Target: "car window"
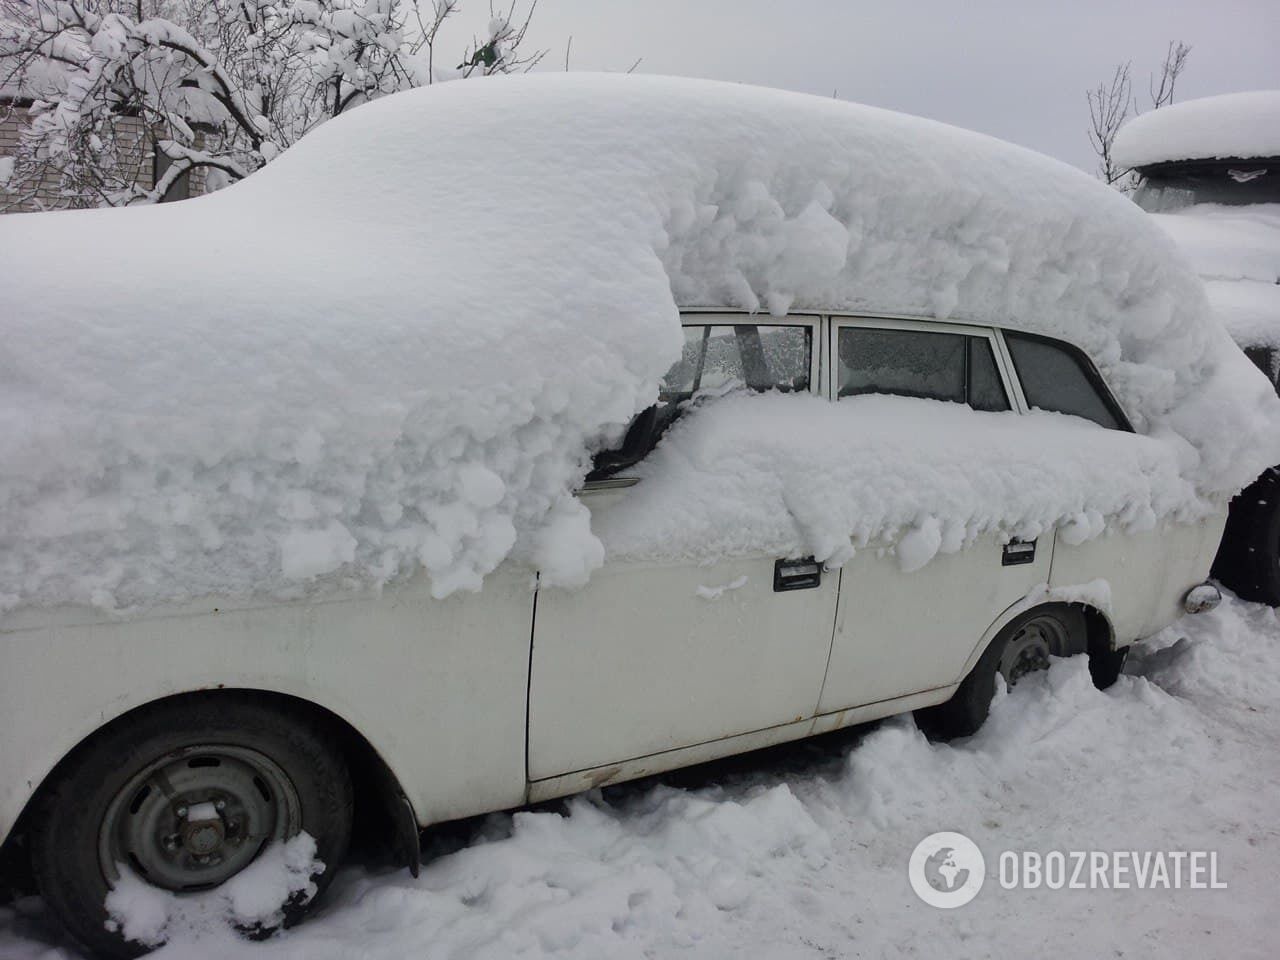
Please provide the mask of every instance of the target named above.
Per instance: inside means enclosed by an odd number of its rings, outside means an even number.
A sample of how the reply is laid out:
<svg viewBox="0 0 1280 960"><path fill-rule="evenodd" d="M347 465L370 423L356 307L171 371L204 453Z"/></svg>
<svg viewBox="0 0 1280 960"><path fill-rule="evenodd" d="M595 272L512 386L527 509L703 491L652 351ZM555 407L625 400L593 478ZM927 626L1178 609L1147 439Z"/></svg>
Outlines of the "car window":
<svg viewBox="0 0 1280 960"><path fill-rule="evenodd" d="M619 445L596 453L588 480L602 480L643 459L680 414L684 402L701 391L720 393L736 388L807 392L810 388L812 363L813 329L808 325L707 324L685 326L683 354L662 379L658 403L634 417Z"/></svg>
<svg viewBox="0 0 1280 960"><path fill-rule="evenodd" d="M844 327L838 332L838 397L862 394L887 394L965 403L978 410L999 411L1011 409L988 337L963 334L917 330Z"/></svg>
<svg viewBox="0 0 1280 960"><path fill-rule="evenodd" d="M796 325L708 325L684 327L685 343L682 357L668 372L662 382L662 399L668 402L686 399L700 391L720 392L740 386L753 390L809 391L812 353L812 327Z"/></svg>
<svg viewBox="0 0 1280 960"><path fill-rule="evenodd" d="M1006 331L1005 339L1028 404L1034 408L1082 417L1110 429L1129 429L1119 412L1100 388L1101 380L1083 355L1067 345L1043 338Z"/></svg>

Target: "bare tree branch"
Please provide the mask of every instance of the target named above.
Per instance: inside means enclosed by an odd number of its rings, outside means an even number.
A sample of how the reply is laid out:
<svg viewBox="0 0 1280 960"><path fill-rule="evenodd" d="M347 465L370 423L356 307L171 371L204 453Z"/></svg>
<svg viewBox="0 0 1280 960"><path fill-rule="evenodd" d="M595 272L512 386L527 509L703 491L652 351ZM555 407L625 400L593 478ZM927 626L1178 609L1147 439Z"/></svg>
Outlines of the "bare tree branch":
<svg viewBox="0 0 1280 960"><path fill-rule="evenodd" d="M1097 173L1101 180L1126 192L1135 186L1135 179L1127 168L1119 168L1113 158L1113 142L1120 128L1130 116L1140 112L1132 93L1131 64L1127 62L1116 67L1111 79L1086 92L1090 115L1089 139L1098 159ZM1149 77L1148 90L1153 110L1172 104L1177 80L1185 68L1191 47L1185 43L1172 41L1168 44L1158 79L1154 73Z"/></svg>
<svg viewBox="0 0 1280 960"><path fill-rule="evenodd" d="M1126 62L1116 67L1111 79L1086 92L1090 116L1089 139L1098 158L1098 176L1108 184L1113 184L1123 176L1124 171L1117 168L1112 155L1112 149L1115 136L1129 115L1133 105L1131 90L1130 63Z"/></svg>
<svg viewBox="0 0 1280 960"><path fill-rule="evenodd" d="M1168 46L1157 86L1154 76L1149 80L1149 92L1154 110L1173 102L1175 83L1185 67L1191 47L1181 42L1171 41Z"/></svg>

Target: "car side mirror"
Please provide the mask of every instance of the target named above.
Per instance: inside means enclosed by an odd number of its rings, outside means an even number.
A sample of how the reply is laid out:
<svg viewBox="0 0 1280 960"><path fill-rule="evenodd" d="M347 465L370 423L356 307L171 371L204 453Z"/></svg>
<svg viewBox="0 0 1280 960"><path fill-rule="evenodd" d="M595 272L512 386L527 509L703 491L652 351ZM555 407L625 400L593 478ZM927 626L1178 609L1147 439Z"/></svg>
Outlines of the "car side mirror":
<svg viewBox="0 0 1280 960"><path fill-rule="evenodd" d="M660 434L658 427L658 405L652 405L634 417L619 447L599 452L594 458L592 470L586 478L588 482L604 479L642 460L655 446Z"/></svg>

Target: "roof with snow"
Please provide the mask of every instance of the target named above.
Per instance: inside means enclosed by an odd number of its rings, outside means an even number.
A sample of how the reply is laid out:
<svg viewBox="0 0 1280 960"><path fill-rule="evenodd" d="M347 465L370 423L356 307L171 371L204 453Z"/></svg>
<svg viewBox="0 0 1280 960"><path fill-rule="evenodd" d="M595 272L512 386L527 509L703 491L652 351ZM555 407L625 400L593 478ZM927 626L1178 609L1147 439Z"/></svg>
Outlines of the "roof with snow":
<svg viewBox="0 0 1280 960"><path fill-rule="evenodd" d="M582 583L607 552L574 495L597 447L655 399L658 381L681 351L678 305L883 311L988 321L1067 338L1091 353L1137 427L1170 448L1184 489L1222 497L1280 458L1280 402L1211 316L1200 284L1155 222L1125 198L1071 167L1006 143L923 119L828 99L728 84L654 77L552 74L451 82L374 101L323 125L247 181L207 197L165 206L20 215L0 219L6 271L0 302L0 605L71 600L109 605L208 593L304 593L326 577L375 586L424 566L438 595L474 588L508 555L538 565L545 583ZM1044 518L1079 513L1077 492L1042 508ZM993 501L983 523L1008 520Z"/></svg>
<svg viewBox="0 0 1280 960"><path fill-rule="evenodd" d="M1280 90L1265 90L1207 97L1176 104L1143 114L1127 122L1116 136L1113 151L1116 162L1122 167L1131 168L1183 160L1235 159L1280 157Z"/></svg>

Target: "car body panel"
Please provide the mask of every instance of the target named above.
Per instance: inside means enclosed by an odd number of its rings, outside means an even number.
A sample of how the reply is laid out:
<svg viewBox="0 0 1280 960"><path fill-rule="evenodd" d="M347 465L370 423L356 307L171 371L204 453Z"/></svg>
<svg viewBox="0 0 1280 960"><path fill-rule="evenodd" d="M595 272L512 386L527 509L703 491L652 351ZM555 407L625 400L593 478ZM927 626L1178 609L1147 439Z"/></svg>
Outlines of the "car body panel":
<svg viewBox="0 0 1280 960"><path fill-rule="evenodd" d="M234 608L193 605L125 619L87 610L8 618L0 627L0 700L5 706L5 727L0 736L0 839L7 833L36 787L64 755L105 723L153 700L193 690L224 688L271 691L309 700L346 720L370 742L400 782L422 823L444 820L523 803L526 791L524 740L530 623L534 598L530 571L503 567L486 579L483 595L456 594L442 601L432 598L425 576L377 594L324 602L298 602Z"/></svg>
<svg viewBox="0 0 1280 960"><path fill-rule="evenodd" d="M774 592L774 557L720 561L711 565L608 562L580 591L544 590L539 595L530 677L529 776L537 780L811 718L817 704L829 652L836 607L838 576L827 575L816 589Z"/></svg>
<svg viewBox="0 0 1280 960"><path fill-rule="evenodd" d="M1050 589L1063 590L1105 580L1110 598L1108 613L1120 645L1162 630L1183 613L1182 600L1189 587L1203 580L1221 539L1227 516L1225 504L1217 513L1193 522L1166 522L1149 531L1129 534L1107 533L1079 544L1066 544L1059 537L1049 581Z"/></svg>
<svg viewBox="0 0 1280 960"><path fill-rule="evenodd" d="M57 763L97 728L148 702L189 691L222 688L270 691L305 699L341 717L368 740L400 783L421 826L543 799L945 701L1010 615L1100 579L1108 580L1115 645L1123 645L1173 622L1184 592L1207 575L1226 512L1191 524L1168 523L1137 537L1114 533L1072 546L1042 534L1033 563L1005 566L1002 544L987 536L905 574L891 552L864 547L839 571L826 571L818 588L775 593L772 557L727 558L706 565L608 561L580 591L536 586L535 572L508 562L486 578L482 592L434 600L424 574L380 592L317 601L241 602L214 599L148 611L15 610L0 617L0 697L7 721L0 729L0 840ZM859 316L860 325L949 327L991 338L1014 411L1027 410L998 328L939 324L921 318ZM834 328L849 318L800 317L815 328L812 390L830 398ZM606 511L627 494L616 481L581 496L592 512ZM729 324L792 322L718 310ZM707 312L690 311L686 323L708 323Z"/></svg>
<svg viewBox="0 0 1280 960"><path fill-rule="evenodd" d="M1002 611L1048 580L1053 538L1052 532L1040 538L1033 563L1003 566L1003 545L987 535L956 553L937 555L923 568L904 574L892 554L872 549L859 551L842 571L840 597L833 646L818 712L825 714L960 682L973 644Z"/></svg>

